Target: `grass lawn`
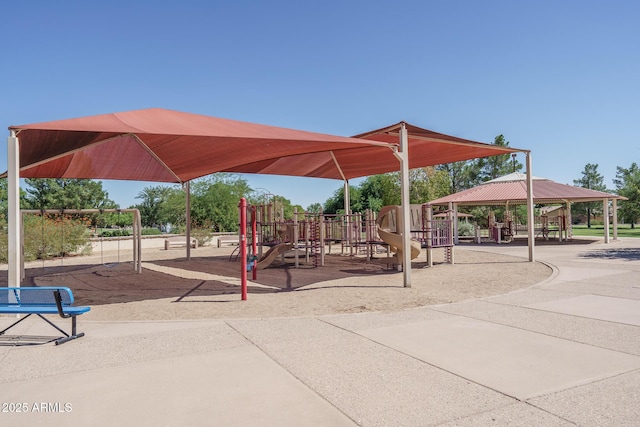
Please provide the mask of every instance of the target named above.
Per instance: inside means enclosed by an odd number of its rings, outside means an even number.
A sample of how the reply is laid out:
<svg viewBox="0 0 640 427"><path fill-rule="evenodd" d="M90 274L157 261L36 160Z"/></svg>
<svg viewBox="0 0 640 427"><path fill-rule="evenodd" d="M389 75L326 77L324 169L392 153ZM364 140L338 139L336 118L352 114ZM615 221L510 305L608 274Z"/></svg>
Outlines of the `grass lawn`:
<svg viewBox="0 0 640 427"><path fill-rule="evenodd" d="M604 237L604 225L592 225L590 229L585 225L574 225L572 230L574 236L589 236ZM633 230L629 224L618 224L618 237L636 237L640 238L640 225L636 225L636 226ZM611 225L609 233L612 238L613 235L613 228Z"/></svg>

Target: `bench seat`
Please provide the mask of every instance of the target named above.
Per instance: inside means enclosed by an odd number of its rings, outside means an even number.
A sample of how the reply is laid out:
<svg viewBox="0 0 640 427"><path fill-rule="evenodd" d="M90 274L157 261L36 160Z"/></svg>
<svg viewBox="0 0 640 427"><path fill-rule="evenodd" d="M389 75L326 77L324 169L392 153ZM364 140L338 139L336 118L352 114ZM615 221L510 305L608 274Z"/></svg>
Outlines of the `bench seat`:
<svg viewBox="0 0 640 427"><path fill-rule="evenodd" d="M31 305L1 306L0 304L0 314L34 314L38 313L43 314L59 314L57 306L43 305ZM64 313L76 315L82 314L90 311L90 307L78 306L68 307L70 306L64 308Z"/></svg>

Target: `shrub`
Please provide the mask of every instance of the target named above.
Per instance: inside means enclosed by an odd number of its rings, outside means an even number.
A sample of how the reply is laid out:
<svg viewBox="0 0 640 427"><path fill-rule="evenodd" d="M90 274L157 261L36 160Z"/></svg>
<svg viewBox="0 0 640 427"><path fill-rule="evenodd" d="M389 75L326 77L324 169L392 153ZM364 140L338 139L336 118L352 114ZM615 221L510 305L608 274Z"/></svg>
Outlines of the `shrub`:
<svg viewBox="0 0 640 427"><path fill-rule="evenodd" d="M68 215L38 215L24 215L24 260L29 261L40 259L46 259L80 253L85 254L90 253L91 248L87 232L89 223L85 218L73 218ZM2 262L7 262L6 257Z"/></svg>
<svg viewBox="0 0 640 427"><path fill-rule="evenodd" d="M198 246L203 246L210 242L213 237L212 230L211 228L193 228L191 231L191 237L197 239L198 243Z"/></svg>
<svg viewBox="0 0 640 427"><path fill-rule="evenodd" d="M143 228L141 232L142 235L158 235L162 234L161 230L160 230L156 228Z"/></svg>
<svg viewBox="0 0 640 427"><path fill-rule="evenodd" d="M8 233L6 227L2 227L2 230L0 230L0 263L7 263L8 261Z"/></svg>
<svg viewBox="0 0 640 427"><path fill-rule="evenodd" d="M130 236L132 232L128 229L114 229L112 230L103 230L99 235L99 237L119 237Z"/></svg>
<svg viewBox="0 0 640 427"><path fill-rule="evenodd" d="M460 222L458 226L458 235L461 236L474 236L475 232L475 227L473 224L466 222Z"/></svg>

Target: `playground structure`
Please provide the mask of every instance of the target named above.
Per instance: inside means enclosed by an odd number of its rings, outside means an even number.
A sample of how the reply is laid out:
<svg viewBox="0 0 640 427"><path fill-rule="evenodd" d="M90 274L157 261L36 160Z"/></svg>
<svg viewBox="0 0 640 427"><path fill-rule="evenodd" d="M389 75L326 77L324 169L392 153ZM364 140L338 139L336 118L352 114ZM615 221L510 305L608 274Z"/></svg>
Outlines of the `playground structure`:
<svg viewBox="0 0 640 427"><path fill-rule="evenodd" d="M541 215L536 217L535 228L534 227L536 237L540 236L546 240L549 240L552 236L557 237L560 242L570 240L572 237L572 232L570 210L563 206L553 206L549 207L541 208Z"/></svg>
<svg viewBox="0 0 640 427"><path fill-rule="evenodd" d="M374 261L397 267L402 264L402 241L399 206L385 206L377 215L369 210L362 214L330 214L305 212L301 213L294 210L293 219L285 220L283 209L274 202L245 207L246 223L240 232L246 236L246 241L233 251L230 259L237 258L241 253L242 245L247 248L248 269L253 272L255 280L256 271L267 267L277 260L284 262L286 258L293 259L294 267L298 268L301 262L314 267L325 266L325 256L331 253L332 247L340 245L340 255L364 255L368 261ZM452 218L436 219L432 218L431 205L411 205L411 260L416 259L425 247L428 267L432 265L432 253L435 248L444 248L446 262L453 263ZM375 258L378 253L384 253L385 257Z"/></svg>
<svg viewBox="0 0 640 427"><path fill-rule="evenodd" d="M445 259L446 263L454 264L454 219L449 212L449 217L434 219L432 206L429 204L423 204L421 209L422 217L421 219L423 232L421 237L421 241L427 252L427 265L430 267L433 263L433 249L440 248L444 249Z"/></svg>
<svg viewBox="0 0 640 427"><path fill-rule="evenodd" d="M390 251L394 253L393 264L399 264L402 257L402 236L398 231L402 229L398 223L400 216L400 206L386 206L380 209L376 223L380 239L389 246ZM411 259L417 258L422 250L422 246L418 240L411 240L410 245L411 255Z"/></svg>
<svg viewBox="0 0 640 427"><path fill-rule="evenodd" d="M230 259L236 258L237 253L241 253L242 246L249 248L247 256L249 260L248 269L255 271L269 266L278 259L284 261L285 257L294 257L295 268L299 268L300 258L304 254L304 263L310 263L315 267L324 264L324 249L320 243L325 241L321 218L319 214L306 213L301 215L295 210L293 220L285 220L282 208L273 202L260 205L244 206L245 213L240 206L242 219L244 213L246 222L243 228L241 220L241 234L240 243L231 255ZM242 239L243 234L246 238L243 246Z"/></svg>
<svg viewBox="0 0 640 427"><path fill-rule="evenodd" d="M399 223L399 219L401 218L399 206L385 206L379 212L376 222L378 235L383 242L388 245L389 249L395 256L386 258L385 262L400 265L403 258L403 240L402 236L398 231L402 229ZM422 249L420 241L411 239L410 244L410 259L414 259L418 257Z"/></svg>
<svg viewBox="0 0 640 427"><path fill-rule="evenodd" d="M557 238L559 242L571 240L572 236L570 212L566 207L559 206L543 207L538 215L534 216L534 237L546 240L553 238ZM512 210L505 210L502 222L497 221L495 212L490 210L487 219L488 227L486 230L476 225L474 240L477 243L488 242L499 243L510 243L517 235L527 235L528 231L526 224L521 224L515 219Z"/></svg>
<svg viewBox="0 0 640 427"><path fill-rule="evenodd" d="M35 215L41 215L44 223L44 215L60 215L62 220L61 239L64 240L64 221L65 215L76 215L112 213L133 213L133 225L132 229L133 233L132 245L133 253L133 269L138 273L142 273L141 254L141 240L142 230L140 213L138 209L47 209L43 210L21 210L21 218L28 214ZM21 225L20 245L20 249L22 253L20 267L20 279L24 280L25 276L24 255L24 227ZM106 267L110 267L120 262L119 257L119 241L118 244L118 261L114 263L103 263ZM64 262L64 257L62 257L60 262Z"/></svg>

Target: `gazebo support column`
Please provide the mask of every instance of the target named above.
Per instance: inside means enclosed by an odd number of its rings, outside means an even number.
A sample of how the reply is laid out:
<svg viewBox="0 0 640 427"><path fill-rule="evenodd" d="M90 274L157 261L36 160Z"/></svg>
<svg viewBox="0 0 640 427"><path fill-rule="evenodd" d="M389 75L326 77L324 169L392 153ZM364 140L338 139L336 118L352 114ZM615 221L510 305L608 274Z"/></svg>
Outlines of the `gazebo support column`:
<svg viewBox="0 0 640 427"><path fill-rule="evenodd" d="M572 230L573 226L571 210L571 201L569 200L564 200L566 213L565 218L566 235L565 238L566 241L572 240Z"/></svg>
<svg viewBox="0 0 640 427"><path fill-rule="evenodd" d="M612 208L613 214L612 212L613 218L613 240L618 240L618 228L617 207L617 200L613 198L612 203Z"/></svg>
<svg viewBox="0 0 640 427"><path fill-rule="evenodd" d="M459 243L459 228L458 209L458 205L457 203L453 203L453 216L454 236L454 244L458 245Z"/></svg>
<svg viewBox="0 0 640 427"><path fill-rule="evenodd" d="M534 243L535 239L534 228L534 216L533 193L532 165L531 154L530 152L526 152L526 171L527 193L527 223L528 239L529 259L530 263L535 261Z"/></svg>
<svg viewBox="0 0 640 427"><path fill-rule="evenodd" d="M609 243L610 241L609 224L609 218L608 199L603 199L603 213L604 235L604 243Z"/></svg>
<svg viewBox="0 0 640 427"><path fill-rule="evenodd" d="M560 244L563 240L563 233L565 233L565 229L564 222L563 218L565 217L564 212L564 210L561 210L561 215L559 215L557 220L558 222L558 240Z"/></svg>

